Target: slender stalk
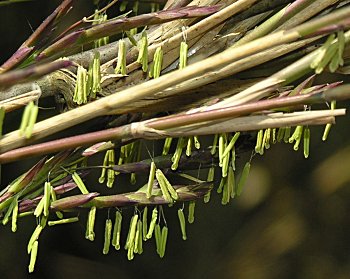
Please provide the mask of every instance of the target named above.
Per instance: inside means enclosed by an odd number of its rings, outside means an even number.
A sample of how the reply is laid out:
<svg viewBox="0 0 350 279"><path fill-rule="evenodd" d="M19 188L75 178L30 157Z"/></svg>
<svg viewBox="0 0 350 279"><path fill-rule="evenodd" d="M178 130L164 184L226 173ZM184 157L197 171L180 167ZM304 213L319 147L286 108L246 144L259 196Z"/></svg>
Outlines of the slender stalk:
<svg viewBox="0 0 350 279"><path fill-rule="evenodd" d="M288 66L266 79L241 92L240 93L214 105L213 105L208 109L216 109L221 107L230 106L234 106L245 103L262 98L270 93L273 88L276 84L285 85L290 83L296 80L312 70L311 65L312 61L316 58L319 53L318 48L316 50L303 57L297 61ZM347 44L350 39L350 31L345 32L345 40ZM333 40L332 44L337 44L337 40Z"/></svg>
<svg viewBox="0 0 350 279"><path fill-rule="evenodd" d="M221 67L255 53L283 44L295 41L305 36L310 36L319 29L330 25L331 24L336 24L348 18L350 14L350 8L344 8L333 13L306 23L299 26L288 31L282 31L260 38L236 48L227 49L221 53L194 64L190 65L183 69L160 77L98 100L86 105L35 124L31 140L37 140L51 134L73 126L91 119L95 117L107 114L117 108L127 104L131 101L136 101L172 86L188 79L205 74L208 71L212 71L218 67ZM18 137L18 133L15 131L4 136L0 141L1 151L4 152L27 144L28 140L23 137Z"/></svg>
<svg viewBox="0 0 350 279"><path fill-rule="evenodd" d="M148 199L145 192L138 191L136 192L124 193L119 195L101 196L95 197L89 200L84 197L88 195L80 195L68 197L51 203L51 210L68 210L73 209L77 207L85 207L89 208L95 206L96 208L123 207L150 205L160 205L169 204L169 201L165 200L160 191L153 193L152 197ZM179 197L177 202L185 202L195 200L201 198L208 192L212 189L213 186L212 183L202 183L198 184L184 186L173 186L177 193Z"/></svg>
<svg viewBox="0 0 350 279"><path fill-rule="evenodd" d="M196 24L188 28L186 31L187 40L192 40L197 37L207 32L219 24L225 21L229 18L241 11L246 9L256 2L258 0L238 0L225 8L210 16L202 20ZM149 61L152 61L155 52L158 47L161 47L164 52L166 53L173 49L177 47L183 39L183 35L184 34L180 33L167 40L163 42L154 44L148 49L148 55ZM134 62L127 66L127 73L132 72L140 67L139 63ZM128 55L129 60L136 61L137 55L138 53L136 49Z"/></svg>
<svg viewBox="0 0 350 279"><path fill-rule="evenodd" d="M22 94L20 95L22 96L17 96L10 98L5 99L4 101L0 101L0 107L4 108L6 112L10 112L11 111L17 109L26 105L32 101L35 101L39 99L41 95L41 91L40 89L36 89L29 92Z"/></svg>
<svg viewBox="0 0 350 279"><path fill-rule="evenodd" d="M22 62L32 53L35 48L35 45L45 32L48 32L44 35L48 36L51 31L55 26L59 19L67 13L71 9L72 0L64 0L48 18L44 20L44 21L34 32L20 47L0 68L0 73L7 71L11 69L17 65Z"/></svg>
<svg viewBox="0 0 350 279"><path fill-rule="evenodd" d="M27 2L32 0L5 0L0 2L0 7L3 6L4 6L8 5L22 2Z"/></svg>
<svg viewBox="0 0 350 279"><path fill-rule="evenodd" d="M40 65L34 65L23 69L15 70L5 73L0 75L0 89L4 89L16 84L21 83L25 83L29 81L35 80L41 77L63 68L66 68L72 65L72 62L65 60L59 60L57 61Z"/></svg>
<svg viewBox="0 0 350 279"><path fill-rule="evenodd" d="M190 7L187 7L170 10L164 10L159 12L141 15L130 18L117 19L109 21L89 27L80 29L68 34L60 39L56 42L45 49L38 55L38 60L48 57L60 57L69 49L85 44L100 38L117 34L123 31L142 26L146 26L158 24L178 19L204 16L216 12L218 8L217 6L209 7L199 7L194 6Z"/></svg>
<svg viewBox="0 0 350 279"><path fill-rule="evenodd" d="M164 96L176 96L184 92L203 86L207 86L214 82L235 74L262 64L273 59L300 48L316 40L317 38L311 38L306 40L298 41L294 43L286 44L269 49L252 55L229 64L226 66L215 70L209 71L199 77L193 78L176 85L167 89L161 93ZM148 99L142 100L146 106ZM309 66L305 64L305 68ZM117 112L123 112L122 110Z"/></svg>
<svg viewBox="0 0 350 279"><path fill-rule="evenodd" d="M4 163L13 161L36 155L40 155L59 151L113 139L148 138L163 138L171 135L175 137L202 134L211 134L213 133L210 121L214 124L219 120L246 115L251 113L275 108L326 102L336 100L349 98L350 85L343 85L324 92L310 95L301 95L289 97L284 97L261 101L249 104L208 111L189 114L179 114L144 122L138 122L120 127L52 141L21 148L6 152L0 155L0 163ZM335 121L330 117L344 114L345 110L340 110L336 112L327 110L313 116L313 112L305 112L302 117L292 118L287 114L284 116L279 112L275 118L273 115L273 124L267 121L272 115L255 117L249 116L242 119L238 118L233 118L228 126L223 126L224 132L237 131L245 131L257 129L267 128L271 125L281 127L307 121L310 125L315 124L322 124ZM197 123L197 128L192 126L192 130L188 132L185 127ZM313 120L326 117L323 121L315 123ZM197 129L204 123L207 127L203 129ZM171 131L172 128L178 128L178 131ZM257 121L265 120L261 125ZM290 122L286 123L289 118ZM280 124L277 123L281 120Z"/></svg>
<svg viewBox="0 0 350 279"><path fill-rule="evenodd" d="M296 2L300 2L299 5L293 3L286 12L293 16L278 27L277 30L287 30L311 18L319 13L328 7L335 4L336 3L340 1L338 0L316 0L311 1L307 0L301 1L294 1ZM295 13L300 7L302 8L299 12ZM308 5L305 8L304 4Z"/></svg>

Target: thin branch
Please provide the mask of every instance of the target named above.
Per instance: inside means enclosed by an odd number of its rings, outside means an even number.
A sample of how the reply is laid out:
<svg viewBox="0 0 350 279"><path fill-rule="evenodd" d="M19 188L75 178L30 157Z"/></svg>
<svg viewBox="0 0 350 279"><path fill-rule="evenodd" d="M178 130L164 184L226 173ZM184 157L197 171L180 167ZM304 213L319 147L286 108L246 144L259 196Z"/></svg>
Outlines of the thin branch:
<svg viewBox="0 0 350 279"><path fill-rule="evenodd" d="M28 141L24 136L20 137L17 130L6 135L0 140L1 151L4 152L27 144L31 142L67 128L89 120L93 118L107 114L119 107L154 94L179 83L204 74L209 71L213 71L218 68L248 56L279 45L293 42L301 38L311 35L319 29L334 24L341 22L349 17L350 13L350 8L344 8L333 13L317 19L308 22L288 31L282 31L268 35L238 47L225 50L221 53L194 64L190 65L185 68L135 86L85 105L43 121L36 124L33 129L32 138Z"/></svg>
<svg viewBox="0 0 350 279"><path fill-rule="evenodd" d="M171 203L165 199L160 191L153 190L152 197L148 199L145 192L133 192L115 195L95 197L89 201L82 195L72 196L55 201L51 203L51 209L60 211L65 210L73 209L77 207L90 207L94 206L98 208L119 207L154 205L163 205ZM196 200L202 197L212 189L213 185L212 183L201 183L199 184L184 186L175 185L173 186L179 196L177 202L184 202ZM97 193L91 193L90 195L97 195Z"/></svg>
<svg viewBox="0 0 350 279"><path fill-rule="evenodd" d="M298 13L294 15L294 14L294 10L291 15L293 15L292 17L278 27L277 30L287 30L311 18L319 13L328 7L333 5L338 2L340 1L338 0L325 0L307 1L303 0L305 1L294 1L297 2L307 2L305 8L304 5L306 3L298 3L300 8L301 6L302 8ZM287 13L295 8L297 12L296 4L293 3L289 8L287 11ZM307 3L310 2L312 3Z"/></svg>
<svg viewBox="0 0 350 279"><path fill-rule="evenodd" d="M38 100L40 98L41 94L41 90L40 89L36 89L29 92L25 93L20 96L16 96L11 98L7 98L6 100L0 101L0 107L4 108L6 112L9 112L24 106L28 104L29 102Z"/></svg>
<svg viewBox="0 0 350 279"><path fill-rule="evenodd" d="M49 57L54 58L60 57L70 49L90 42L99 38L114 35L126 30L129 30L136 27L146 26L158 24L175 20L176 19L198 17L214 13L218 10L218 6L208 7L203 7L192 6L188 7L180 8L172 10L165 10L158 12L140 15L135 17L118 19L112 20L85 28L79 29L63 37L45 49L38 55L37 59L41 59Z"/></svg>
<svg viewBox="0 0 350 279"><path fill-rule="evenodd" d="M234 15L239 13L239 12L248 8L258 0L239 0L214 14L202 20L196 24L188 28L186 31L187 40L192 40L210 30ZM178 46L183 39L183 34L179 33L168 40L164 40L163 42L154 44L148 49L148 55L149 61L152 61L155 51L158 47L162 47L162 49L165 53L170 51ZM129 63L136 60L138 51L135 49L128 53L128 59ZM129 73L139 68L140 64L135 62L127 65L127 72Z"/></svg>
<svg viewBox="0 0 350 279"><path fill-rule="evenodd" d="M26 83L29 81L36 80L41 77L56 71L60 69L65 68L72 66L73 62L66 60L59 60L52 62L39 65L33 65L26 68L10 71L0 75L0 89L5 89L14 85L21 83Z"/></svg>
<svg viewBox="0 0 350 279"><path fill-rule="evenodd" d="M304 112L301 116L300 113L288 114L279 113L260 116L237 117L255 112L284 107L317 103L328 102L332 100L342 100L350 97L350 85L344 85L326 91L321 93L288 97L284 97L261 101L249 104L203 112L199 112L190 114L179 114L143 122L139 122L124 126L91 133L51 141L12 150L0 155L0 163L5 163L18 160L32 156L40 155L92 144L103 141L116 139L147 138L158 139L170 136L174 137L204 134L213 134L217 124L217 121L232 118L225 125L221 121L219 125L226 132L239 131L258 130L263 128L274 127L281 127L291 125L297 125L300 123L314 125L324 124L334 121L334 116L345 114L345 110L330 111L330 110L317 112L313 111ZM201 128L205 124L205 129Z"/></svg>
<svg viewBox="0 0 350 279"><path fill-rule="evenodd" d="M20 47L0 68L0 73L7 71L11 69L20 63L31 54L34 49L37 42L44 33L45 31L50 32L57 22L59 18L66 14L71 8L72 0L64 0L48 18L44 20L44 21L35 31ZM49 34L44 34L47 36Z"/></svg>

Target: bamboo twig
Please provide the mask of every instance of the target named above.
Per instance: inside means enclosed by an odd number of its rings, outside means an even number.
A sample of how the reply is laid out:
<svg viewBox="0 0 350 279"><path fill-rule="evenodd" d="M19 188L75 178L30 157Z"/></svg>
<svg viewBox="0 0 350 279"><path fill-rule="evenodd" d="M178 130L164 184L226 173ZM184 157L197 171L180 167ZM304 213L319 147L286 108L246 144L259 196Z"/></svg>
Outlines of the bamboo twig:
<svg viewBox="0 0 350 279"><path fill-rule="evenodd" d="M166 10L154 13L140 15L130 18L117 19L109 21L89 27L79 29L68 34L39 53L37 59L41 59L49 57L60 57L70 48L79 46L100 38L113 35L136 27L153 25L171 21L175 19L197 17L203 16L217 12L218 7L215 6L211 7L200 7L192 6L170 10Z"/></svg>
<svg viewBox="0 0 350 279"><path fill-rule="evenodd" d="M73 209L77 207L85 207L89 208L95 206L96 208L117 207L142 206L151 205L163 205L171 203L164 198L159 190L158 193L154 191L152 197L148 199L145 192L138 191L136 192L126 193L117 195L103 196L97 196L95 192L95 197L88 201L83 195L71 196L51 203L51 210L57 210L61 211L66 210ZM185 202L195 200L201 198L213 188L212 183L200 183L202 184L197 184L185 186L173 186L179 196L177 202Z"/></svg>
<svg viewBox="0 0 350 279"><path fill-rule="evenodd" d="M30 142L42 138L51 134L86 121L95 117L107 114L117 108L129 103L131 101L135 101L154 94L169 87L194 77L203 75L208 71L212 71L218 67L221 67L245 57L279 45L292 42L304 37L309 36L324 27L341 22L350 16L350 8L344 8L331 14L325 16L321 18L310 21L288 31L282 31L268 35L238 47L226 50L221 53L194 64L190 65L183 69L160 77L117 93L70 111L35 124ZM1 152L7 151L24 145L29 143L25 137L19 137L17 131L5 135L0 141Z"/></svg>
<svg viewBox="0 0 350 279"><path fill-rule="evenodd" d="M258 0L238 0L225 8L210 16L202 20L196 24L190 27L186 31L187 40L191 40L207 32L213 28L239 12L246 9L256 2ZM183 34L179 33L171 38L164 41L160 43L154 44L148 49L148 55L149 61L152 61L155 52L158 47L161 47L165 53L173 49L178 46L183 39ZM139 68L140 67L139 63L134 62L127 66L127 72L129 73ZM129 61L136 61L138 51L136 49L128 54Z"/></svg>
<svg viewBox="0 0 350 279"><path fill-rule="evenodd" d="M35 101L39 99L41 95L41 91L40 89L36 89L29 92L19 95L21 96L17 96L10 98L8 98L2 101L0 101L0 107L4 108L6 112L9 112L13 110L17 109L26 105L32 101Z"/></svg>
<svg viewBox="0 0 350 279"><path fill-rule="evenodd" d="M66 14L71 8L72 0L64 0L48 18L44 20L44 21L34 32L20 47L0 68L0 73L7 71L11 69L20 63L32 53L35 48L35 45L43 34L45 30L46 31L50 32L49 28L54 28L59 18ZM48 36L48 34L45 35Z"/></svg>
<svg viewBox="0 0 350 279"><path fill-rule="evenodd" d="M72 62L65 60L58 60L53 62L40 65L35 65L22 69L14 70L0 75L0 89L4 89L16 84L23 83L34 80L58 70L64 68L66 68L72 65Z"/></svg>
<svg viewBox="0 0 350 279"><path fill-rule="evenodd" d="M344 115L345 111L343 110L334 111L306 112L301 116L296 113L297 118L289 117L294 115L277 113L276 116L272 115L255 117L249 116L242 118L237 117L260 111L303 104L304 105L309 104L349 98L350 85L343 85L323 92L311 95L301 95L290 97L277 98L233 107L189 114L180 114L143 122L138 122L120 127L105 130L42 143L12 150L4 153L0 155L0 163L5 163L36 155L40 155L73 148L79 146L83 146L107 140L119 139L144 138L160 139L171 135L175 137L202 134L212 134L217 121L225 119L232 118L227 125L222 128L225 132L240 131L248 131L256 129L268 128L268 125L278 125L278 120L282 121L279 127L286 126L288 121L290 125L295 125L306 122L312 125L322 124L334 121L334 116ZM189 127L193 128L189 133L186 129ZM198 127L190 126L196 123ZM204 129L201 128L202 124L206 126ZM321 123L318 119L322 119Z"/></svg>

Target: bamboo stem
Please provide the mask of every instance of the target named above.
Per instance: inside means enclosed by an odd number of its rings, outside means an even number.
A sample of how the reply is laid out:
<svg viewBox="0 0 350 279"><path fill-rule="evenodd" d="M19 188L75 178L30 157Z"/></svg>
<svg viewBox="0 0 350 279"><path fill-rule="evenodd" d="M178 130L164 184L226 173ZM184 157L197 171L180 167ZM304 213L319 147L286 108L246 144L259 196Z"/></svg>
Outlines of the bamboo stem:
<svg viewBox="0 0 350 279"><path fill-rule="evenodd" d="M73 196L58 200L51 203L51 210L60 211L73 209L77 207L85 207L89 208L94 206L97 208L122 207L137 206L162 205L169 204L170 202L164 199L161 193L154 195L149 199L146 197L146 193L139 191L135 192L106 196L97 196L96 192L94 197L91 199L90 197L93 193L87 195L91 195L87 198L82 195ZM185 186L173 186L179 196L177 202L183 202L192 201L201 198L213 188L212 183L200 183L202 184L197 184Z"/></svg>
<svg viewBox="0 0 350 279"><path fill-rule="evenodd" d="M216 68L221 67L245 57L282 44L293 42L305 36L309 36L319 29L332 24L336 24L349 17L350 12L350 8L344 8L318 19L313 20L288 31L281 31L258 39L238 47L225 50L221 53L191 65L181 70L176 71L146 82L80 107L35 124L33 131L32 137L29 142L25 137L19 135L17 130L6 135L0 140L1 152L3 152L25 145L31 142L67 128L89 120L95 117L107 114L117 108L127 104L132 101L136 101L172 86L181 82L204 74L209 71L214 71Z"/></svg>
<svg viewBox="0 0 350 279"><path fill-rule="evenodd" d="M138 122L120 127L105 130L42 143L12 150L4 153L0 155L0 163L5 163L33 156L45 154L69 149L80 146L84 146L98 142L115 139L146 138L160 139L171 135L175 137L202 134L213 134L214 128L218 120L230 118L228 126L223 126L224 132L239 131L248 131L256 129L261 129L262 125L267 128L271 125L280 127L308 122L310 125L317 124L322 124L334 121L334 116L345 114L345 110L329 111L331 110L317 112L311 111L295 114L288 114L284 115L280 113L274 115L238 117L259 111L302 104L304 105L348 98L350 90L350 85L343 85L324 92L310 95L301 95L290 97L284 97L261 101L249 104L233 107L189 114L180 114L143 122ZM314 122L319 119L324 119L320 122ZM204 124L206 128L201 128ZM189 126L192 130L188 131Z"/></svg>
<svg viewBox="0 0 350 279"><path fill-rule="evenodd" d="M20 47L0 68L0 73L7 71L11 69L20 63L31 54L34 49L34 45L45 31L49 31L48 29L54 27L59 18L66 14L71 8L72 0L64 0L55 10L33 33Z"/></svg>
<svg viewBox="0 0 350 279"><path fill-rule="evenodd" d="M192 40L197 37L207 32L213 28L239 12L248 8L258 0L239 0L225 8L210 16L202 20L196 24L190 27L186 31L186 35L188 40ZM177 47L183 39L183 34L179 33L171 38L157 44L153 44L148 50L149 61L152 61L155 51L158 47L162 48L164 52L168 52L173 49ZM141 64L134 62L127 66L127 72L129 73L139 68ZM135 49L134 53L129 54L135 62L137 57L137 52Z"/></svg>
<svg viewBox="0 0 350 279"><path fill-rule="evenodd" d="M66 53L67 49L85 44L97 39L107 36L109 36L137 27L158 24L174 20L175 19L197 17L211 14L217 11L218 7L214 6L212 7L202 7L191 6L187 7L171 10L165 10L158 12L136 16L129 18L116 19L86 28L82 28L72 32L64 36L38 54L38 60L49 57L59 57Z"/></svg>

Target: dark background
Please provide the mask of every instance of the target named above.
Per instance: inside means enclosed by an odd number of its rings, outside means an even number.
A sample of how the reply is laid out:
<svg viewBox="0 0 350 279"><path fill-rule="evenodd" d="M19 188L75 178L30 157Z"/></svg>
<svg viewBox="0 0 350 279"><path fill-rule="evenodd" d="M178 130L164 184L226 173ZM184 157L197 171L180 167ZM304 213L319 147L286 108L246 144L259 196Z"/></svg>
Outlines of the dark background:
<svg viewBox="0 0 350 279"><path fill-rule="evenodd" d="M281 144L275 145L262 156L258 155L254 157L250 176L242 196L226 206L221 205L219 196L214 192L209 204L197 203L195 224L187 226L188 241L182 241L175 208L166 209L166 216L169 227L169 234L166 255L162 260L156 255L154 240L144 243L144 253L132 261L128 261L124 250L116 251L112 248L108 256L102 255L104 221L109 211L98 211L96 227L97 238L94 242L85 241L85 218L83 214L79 223L46 229L40 238L38 259L34 274L28 275L27 268L30 259L26 252L27 243L35 225L35 221L27 218L19 221L18 231L14 233L10 232L10 226L0 227L0 278L134 278L138 277L147 278L256 278L349 278L350 270L350 259L349 255L350 243L350 221L348 216L350 195L349 180L350 151L348 134L349 116L338 118L326 143L321 141L323 127L311 127L311 154L309 159L303 159L302 151L294 152L291 145ZM8 58L31 33L31 27L36 28L61 1L34 1L0 8L0 62ZM34 161L27 160L22 163L8 164L3 166L2 188L22 171L26 170ZM70 21L90 14L93 10L92 1L78 1L78 7L73 10ZM245 160L244 156L238 162L238 168L242 170ZM120 187L126 179L118 180L116 187ZM14 129L19 123L13 122L8 129ZM338 106L348 107L348 103L343 103ZM125 219L131 216L127 213Z"/></svg>

